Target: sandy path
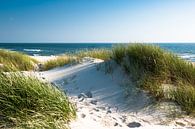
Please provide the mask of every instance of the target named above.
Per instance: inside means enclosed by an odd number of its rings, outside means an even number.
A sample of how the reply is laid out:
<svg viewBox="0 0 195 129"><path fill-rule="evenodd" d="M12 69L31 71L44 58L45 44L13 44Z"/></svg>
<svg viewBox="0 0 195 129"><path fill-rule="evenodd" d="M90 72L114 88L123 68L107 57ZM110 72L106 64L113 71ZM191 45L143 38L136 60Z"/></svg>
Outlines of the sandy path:
<svg viewBox="0 0 195 129"><path fill-rule="evenodd" d="M163 112L145 108L146 106L150 104L153 100L144 93L134 87L131 83L127 81L127 78L124 73L121 72L120 68L115 68L113 73L109 74L105 73L104 65L102 60L88 58L84 58L83 62L79 64L72 66L66 66L61 68L57 68L46 72L41 72L41 75L49 81L54 83L64 89L70 98L72 102L76 104L77 108L77 119L69 124L72 129L96 129L119 128L124 129L128 128L137 127L140 129L175 129L178 127L182 129L184 125L175 124L175 122L171 122L167 124L164 120ZM125 89L124 90L127 83L132 86L128 92L128 96ZM193 126L187 126L191 128Z"/></svg>

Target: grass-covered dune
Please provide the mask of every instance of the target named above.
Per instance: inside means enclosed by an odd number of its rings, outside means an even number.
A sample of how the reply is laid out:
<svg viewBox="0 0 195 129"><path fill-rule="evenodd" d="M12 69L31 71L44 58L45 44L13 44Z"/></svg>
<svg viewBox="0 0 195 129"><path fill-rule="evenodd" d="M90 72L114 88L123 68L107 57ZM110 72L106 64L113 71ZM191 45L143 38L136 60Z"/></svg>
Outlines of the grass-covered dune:
<svg viewBox="0 0 195 129"><path fill-rule="evenodd" d="M11 71L18 71L18 70L22 71L33 70L35 65L35 63L36 63L38 62L34 59L30 58L31 57L27 55L19 52L12 51L0 49L0 71L6 71L4 72Z"/></svg>
<svg viewBox="0 0 195 129"><path fill-rule="evenodd" d="M112 50L102 49L98 49L82 51L79 51L74 54L66 55L61 55L54 59L48 61L43 64L43 70L48 70L57 67L63 66L63 65L77 62L81 59L86 56L106 60L114 60L123 67L125 71L129 74L131 79L137 86L142 88L148 91L159 100L165 99L174 101L180 105L188 113L195 114L195 68L190 61L188 62L180 58L174 54L160 48L158 46L142 44L130 44L128 45L121 45L115 46ZM34 68L34 64L38 62L31 58L27 55L21 53L4 50L0 50L0 64L4 64L0 66L0 71L8 71L27 70L31 70ZM22 84L22 78L16 77L18 84ZM6 84L11 85L13 82L9 82L7 78L5 85ZM32 82L31 78L25 78L27 80ZM35 82L42 83L35 80ZM28 92L29 88L25 91ZM1 83L2 87L3 85L2 81ZM37 83L34 84L37 85Z"/></svg>
<svg viewBox="0 0 195 129"><path fill-rule="evenodd" d="M0 72L19 71L25 71L34 70L36 66L38 63L39 62L32 58L30 56L19 52L11 51L4 49L0 49ZM93 50L87 50L79 51L73 54L67 54L59 55L54 59L49 60L43 63L43 67L40 69L44 71L57 67L60 67L65 65L68 64L79 62L80 59L87 56L90 57L106 60L110 59L112 51L111 50L103 49L95 49Z"/></svg>
<svg viewBox="0 0 195 129"><path fill-rule="evenodd" d="M195 113L195 67L193 67L192 63L186 61L171 53L156 46L151 45L137 44L130 44L128 45L124 45L118 46L113 49L113 53L112 58L119 64L123 67L125 71L129 74L136 85L148 91L158 99L165 99L172 100L179 104L183 109L189 113ZM164 88L162 84L171 84L168 88ZM166 94L165 92L166 89Z"/></svg>
<svg viewBox="0 0 195 129"><path fill-rule="evenodd" d="M65 94L50 84L41 81L35 78L30 77L17 73L0 73L0 128L51 128L62 129L67 128L68 123L71 119L75 117L75 110L72 104L68 100Z"/></svg>
<svg viewBox="0 0 195 129"><path fill-rule="evenodd" d="M52 59L48 61L43 64L43 68L41 70L45 71L56 67L61 67L67 64L71 64L77 62L78 58L77 57L72 55L73 56L67 55L63 54L65 55L60 55L54 59Z"/></svg>
<svg viewBox="0 0 195 129"><path fill-rule="evenodd" d="M84 57L89 57L96 58L104 60L109 60L111 56L112 52L111 50L103 49L94 49L92 50L85 50L79 51L75 53L71 54L67 54L59 55L56 57L58 58L52 59L44 63L43 66L42 70L44 71L47 70L57 67L60 67L65 65L68 64L78 63L80 59L82 59Z"/></svg>
<svg viewBox="0 0 195 129"><path fill-rule="evenodd" d="M38 62L34 59L27 55L19 52L12 51L0 49L0 128L54 128L61 129L68 128L68 122L76 116L74 107L69 101L65 94L56 87L48 83L43 82L38 79L34 77L30 77L21 73L15 71L26 71L33 70Z"/></svg>
<svg viewBox="0 0 195 129"><path fill-rule="evenodd" d="M93 50L88 50L78 51L75 55L80 58L87 57L97 58L100 59L105 60L109 60L111 57L112 51L108 49L91 49Z"/></svg>

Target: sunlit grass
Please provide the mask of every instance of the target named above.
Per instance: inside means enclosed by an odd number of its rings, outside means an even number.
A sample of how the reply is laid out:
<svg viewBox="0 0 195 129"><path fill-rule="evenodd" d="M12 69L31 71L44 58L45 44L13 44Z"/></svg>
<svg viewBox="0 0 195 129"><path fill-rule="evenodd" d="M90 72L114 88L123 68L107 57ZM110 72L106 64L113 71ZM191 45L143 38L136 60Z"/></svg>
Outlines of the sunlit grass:
<svg viewBox="0 0 195 129"><path fill-rule="evenodd" d="M158 99L167 99L164 95L162 84L164 83L173 84L178 87L175 91L170 94L172 94L172 98L171 100L175 101L180 105L186 108L182 108L189 112L193 112L195 108L195 97L194 99L195 94L194 90L195 84L195 69L191 63L179 58L179 57L169 52L164 50L159 47L153 45L135 44L131 44L129 45L119 46L114 48L113 51L113 58L116 62L122 66L127 73L131 75L131 79L135 82L136 85L147 90L152 94ZM190 93L186 99L188 99L184 102L182 98L185 98L187 93ZM181 82L184 87L181 91ZM191 92L188 91L193 91Z"/></svg>
<svg viewBox="0 0 195 129"><path fill-rule="evenodd" d="M81 58L85 57L89 57L96 58L104 60L109 60L111 57L112 51L107 49L95 49L91 50L88 50L78 51L76 54L77 57Z"/></svg>
<svg viewBox="0 0 195 129"><path fill-rule="evenodd" d="M61 67L68 64L73 64L77 63L84 57L89 57L96 58L104 60L109 60L111 57L112 52L111 50L103 49L95 49L93 50L85 50L79 51L75 53L71 54L58 55L56 59L52 59L48 61L43 64L43 69L41 70L47 70L58 67Z"/></svg>
<svg viewBox="0 0 195 129"><path fill-rule="evenodd" d="M0 117L1 115L0 122L0 127L5 128L59 128L63 129L68 127L68 123L71 119L75 117L75 110L72 104L68 100L65 94L50 84L42 82L35 78L29 77L20 73L0 73Z"/></svg>
<svg viewBox="0 0 195 129"><path fill-rule="evenodd" d="M186 113L190 113L194 115L195 115L195 87L189 84L181 84L170 91L170 99L174 101L183 107L181 108L184 109L186 111L188 112Z"/></svg>
<svg viewBox="0 0 195 129"><path fill-rule="evenodd" d="M33 59L29 56L25 54L18 52L6 50L0 49L0 71L16 71L21 70L19 71L33 70L35 66L35 62L36 63L38 62L34 59Z"/></svg>
<svg viewBox="0 0 195 129"><path fill-rule="evenodd" d="M57 57L54 59L52 59L48 61L43 64L43 69L41 70L47 70L57 67L61 67L67 64L69 64L76 63L78 59L77 58L76 56L65 55L61 55Z"/></svg>

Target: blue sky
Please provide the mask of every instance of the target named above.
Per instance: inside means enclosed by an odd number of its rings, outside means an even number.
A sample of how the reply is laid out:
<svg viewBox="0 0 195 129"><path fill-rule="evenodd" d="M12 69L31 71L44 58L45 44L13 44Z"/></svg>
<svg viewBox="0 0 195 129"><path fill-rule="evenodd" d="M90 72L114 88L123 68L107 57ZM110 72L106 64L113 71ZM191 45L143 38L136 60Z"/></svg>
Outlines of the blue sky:
<svg viewBox="0 0 195 129"><path fill-rule="evenodd" d="M195 0L0 0L0 42L195 42Z"/></svg>

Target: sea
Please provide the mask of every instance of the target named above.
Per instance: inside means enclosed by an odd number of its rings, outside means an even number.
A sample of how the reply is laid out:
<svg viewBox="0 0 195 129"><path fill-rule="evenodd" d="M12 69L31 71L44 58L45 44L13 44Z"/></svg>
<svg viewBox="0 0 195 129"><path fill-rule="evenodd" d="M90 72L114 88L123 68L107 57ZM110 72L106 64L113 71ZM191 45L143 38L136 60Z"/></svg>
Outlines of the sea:
<svg viewBox="0 0 195 129"><path fill-rule="evenodd" d="M15 51L19 51L30 55L33 56L45 56L56 55L66 53L73 53L77 51L84 50L101 49L99 48L110 49L114 46L119 44L113 43L0 43L0 48L3 49L7 49ZM176 54L182 58L190 61L195 62L195 43L153 43L153 45L157 45L164 49L165 49L172 52Z"/></svg>

